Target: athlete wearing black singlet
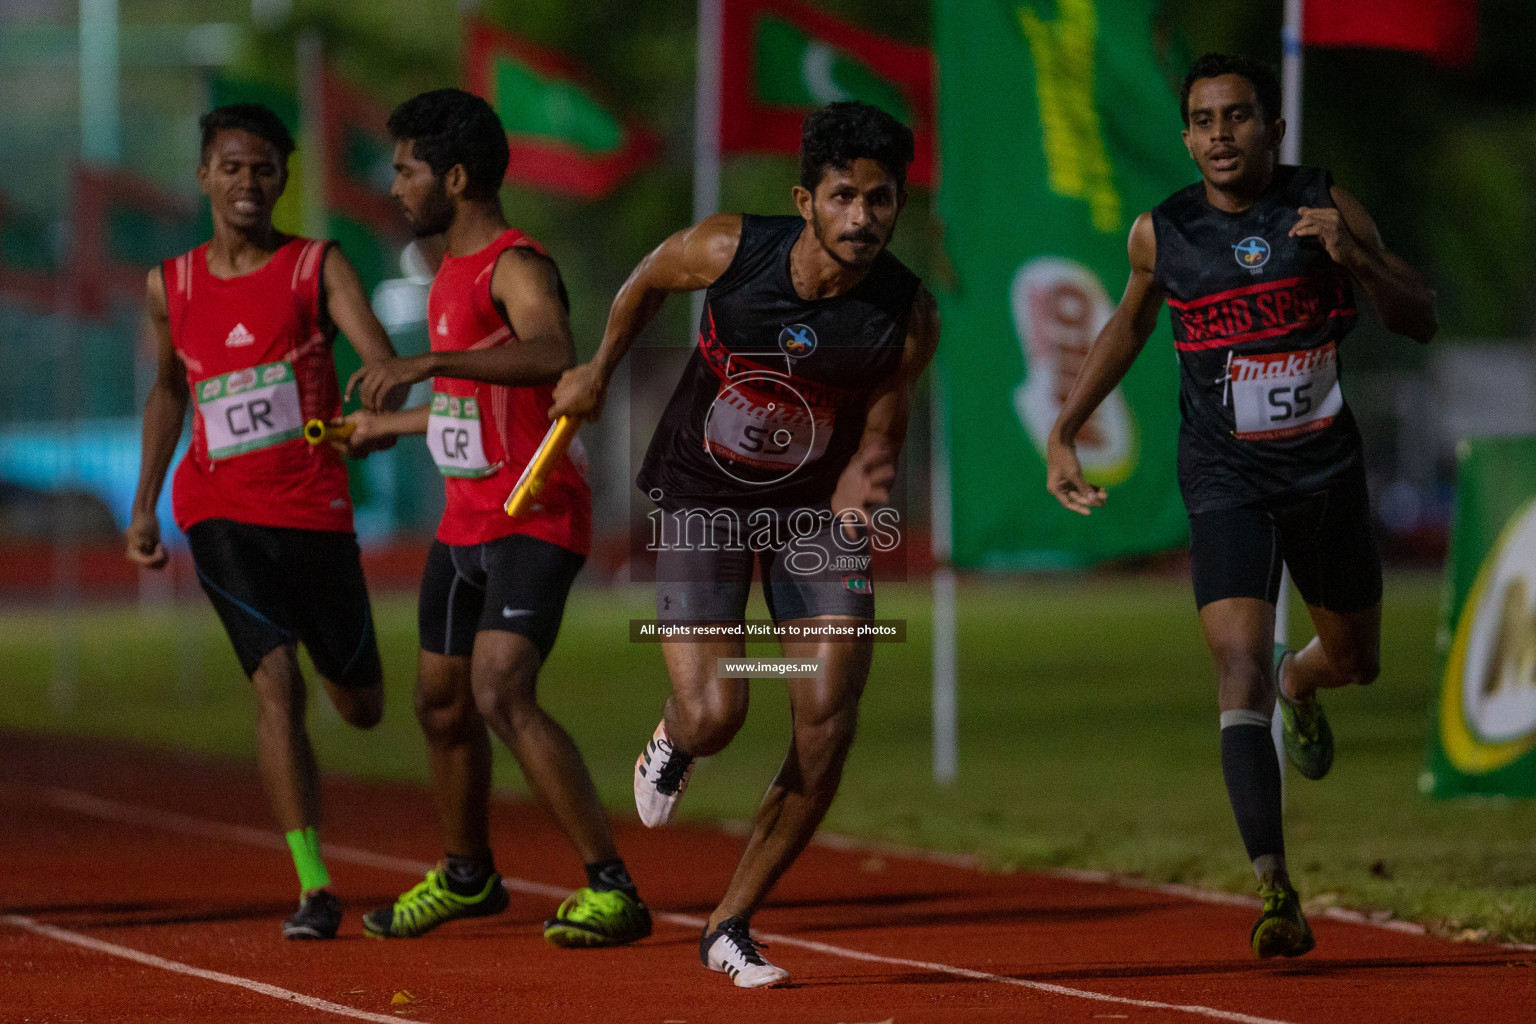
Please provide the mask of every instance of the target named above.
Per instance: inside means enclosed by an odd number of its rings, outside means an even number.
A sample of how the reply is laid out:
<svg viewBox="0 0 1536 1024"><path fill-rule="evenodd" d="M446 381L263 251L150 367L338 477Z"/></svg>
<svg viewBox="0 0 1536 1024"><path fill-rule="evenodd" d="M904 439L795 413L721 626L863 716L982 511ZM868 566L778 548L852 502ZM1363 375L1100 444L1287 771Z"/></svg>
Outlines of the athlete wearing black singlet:
<svg viewBox="0 0 1536 1024"><path fill-rule="evenodd" d="M917 277L887 251L881 251L866 277L847 292L817 299L801 298L790 277L790 251L806 227L803 218L742 216L740 242L728 268L706 291L699 339L649 446L637 483L666 513L656 567L658 619L673 621L740 621L757 561L770 614L777 621L835 615L869 619L875 614L868 537L842 538L833 533L831 500L840 477L860 445L870 395L900 368ZM711 535L695 534L689 515L711 514ZM768 541L753 524L770 525Z"/></svg>
<svg viewBox="0 0 1536 1024"><path fill-rule="evenodd" d="M868 396L900 366L908 317L919 281L895 256L883 250L865 278L850 291L821 299L801 299L790 278L790 251L806 226L800 216L742 216L740 244L726 272L707 288L696 346L658 425L636 481L643 491L663 491L657 502L672 509L694 505L786 509L826 507L843 469L858 448Z"/></svg>
<svg viewBox="0 0 1536 1024"><path fill-rule="evenodd" d="M1123 300L1092 349L1050 433L1047 486L1066 508L1085 515L1105 501L1105 491L1086 483L1073 445L1081 427L1129 369L1168 303L1180 368L1179 481L1191 521L1191 569L1202 626L1217 667L1223 774L1237 824L1259 883L1265 907L1249 938L1256 957L1297 956L1311 949L1314 941L1287 873L1281 822L1281 776L1269 734L1278 694L1287 757L1306 778L1322 778L1333 762L1332 738L1316 690L1373 681L1379 666L1381 570L1371 532L1359 434L1339 386L1340 344L1355 322L1355 286L1367 292L1389 329L1426 343L1437 330L1432 293L1420 275L1385 248L1367 211L1321 169L1276 165L1286 123L1279 117L1280 88L1272 70L1245 58L1210 53L1195 63L1183 87L1184 140L1203 177L1136 220L1129 243L1132 271ZM1317 630L1317 637L1296 653L1272 645L1281 568L1289 566Z"/></svg>
<svg viewBox="0 0 1536 1024"><path fill-rule="evenodd" d="M910 392L938 343L934 300L886 248L905 198L905 171L914 151L911 131L877 108L849 101L823 107L804 121L797 218L717 215L671 237L642 262L616 297L595 359L562 377L550 414L596 418L615 366L669 292L707 289L697 345L653 438L637 481L663 514L656 539L658 618L735 624L742 622L756 560L773 619L797 631L780 642L790 659L820 659L821 673L787 679L795 741L758 811L754 829L724 897L709 918L699 947L702 961L743 988L783 984L789 973L763 959L749 933L749 917L816 830L836 792L873 653L869 639L829 639L828 630L852 631L874 616L868 534L880 528L904 434ZM727 745L746 718L747 680L720 674L720 663L744 654L742 637L662 643L673 686L664 717L636 764L634 787L641 820L652 827L670 819L697 758Z"/></svg>
<svg viewBox="0 0 1536 1024"><path fill-rule="evenodd" d="M1331 174L1318 168L1281 166L1253 205L1240 212L1225 212L1208 202L1203 181L1177 192L1150 212L1156 244L1154 279L1166 295L1180 367L1179 483L1191 521L1191 558L1197 606L1236 596L1275 601L1283 564L1288 564L1306 603L1344 613L1369 608L1381 599L1381 569L1371 531L1359 432L1341 389L1341 345L1357 319L1351 279L1316 239L1289 235L1300 208L1333 208Z"/></svg>

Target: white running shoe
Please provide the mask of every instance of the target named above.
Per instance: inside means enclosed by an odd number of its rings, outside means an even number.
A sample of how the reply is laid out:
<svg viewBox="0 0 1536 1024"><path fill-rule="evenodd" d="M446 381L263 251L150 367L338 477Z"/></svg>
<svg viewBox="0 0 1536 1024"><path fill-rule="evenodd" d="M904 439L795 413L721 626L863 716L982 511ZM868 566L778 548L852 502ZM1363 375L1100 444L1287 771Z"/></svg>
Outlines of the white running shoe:
<svg viewBox="0 0 1536 1024"><path fill-rule="evenodd" d="M694 764L694 757L674 746L667 736L663 721L657 727L651 739L635 763L634 790L636 806L640 820L648 827L654 827L667 823L673 816L676 806L686 789Z"/></svg>
<svg viewBox="0 0 1536 1024"><path fill-rule="evenodd" d="M721 922L717 929L702 936L700 947L701 960L710 970L728 974L736 987L746 988L770 987L789 983L789 972L766 961L761 955L749 931L748 922L742 917L731 917Z"/></svg>

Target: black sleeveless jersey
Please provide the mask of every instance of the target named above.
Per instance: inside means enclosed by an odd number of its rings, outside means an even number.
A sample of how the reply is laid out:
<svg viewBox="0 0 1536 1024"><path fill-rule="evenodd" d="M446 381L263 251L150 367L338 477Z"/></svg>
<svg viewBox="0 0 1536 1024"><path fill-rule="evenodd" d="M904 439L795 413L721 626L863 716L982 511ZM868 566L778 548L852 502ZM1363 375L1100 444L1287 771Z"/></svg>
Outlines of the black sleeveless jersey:
<svg viewBox="0 0 1536 1024"><path fill-rule="evenodd" d="M1355 324L1356 312L1350 279L1317 239L1289 237L1300 207L1332 207L1329 172L1317 168L1280 166L1265 194L1247 211L1227 214L1208 203L1202 182L1179 191L1152 211L1156 242L1155 280L1166 290L1180 370L1179 480L1188 511L1195 513L1318 488L1361 460L1361 443L1355 422L1341 395L1338 345Z"/></svg>
<svg viewBox="0 0 1536 1024"><path fill-rule="evenodd" d="M847 293L809 301L798 296L790 277L790 251L806 223L799 216L746 216L733 263L707 290L697 343L648 448L636 483L669 511L692 506L781 509L825 507L860 441L869 396L899 368L918 278L889 252L882 252L866 277Z"/></svg>

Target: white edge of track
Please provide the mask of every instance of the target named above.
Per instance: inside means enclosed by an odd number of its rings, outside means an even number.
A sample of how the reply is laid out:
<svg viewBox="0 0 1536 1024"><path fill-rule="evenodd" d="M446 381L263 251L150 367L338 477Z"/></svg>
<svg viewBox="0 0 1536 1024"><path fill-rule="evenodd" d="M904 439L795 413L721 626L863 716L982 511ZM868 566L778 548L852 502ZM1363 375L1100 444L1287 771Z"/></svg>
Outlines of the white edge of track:
<svg viewBox="0 0 1536 1024"><path fill-rule="evenodd" d="M1169 1010L1239 1024L1283 1024L1287 1022L1198 1005L1176 1004L1119 996L985 972L941 963L886 956L787 935L758 933L766 941L851 960L897 966L1023 988L1061 996L1139 1008ZM276 833L108 799L62 788L44 787L32 791L49 805L91 817L276 850L286 850L285 840ZM184 965L17 916L3 919L32 932L173 971L235 985L328 1012L371 1021L391 1021L399 1018L372 1014L260 983ZM1145 883L1104 872L1055 869L1041 873L1076 881L1147 889L1203 902L1248 906L1258 904L1251 898L1182 886ZM817 837L819 845L974 869L980 863L962 855L946 855L881 844L869 844L833 834ZM422 875L431 864L327 842L321 847L327 858L410 875ZM1398 921L1380 922L1353 911L1331 908L1323 915L1347 923L1425 935L1423 927ZM570 893L564 887L513 877L503 877L508 890L560 900ZM704 927L704 917L658 911L656 918L691 930ZM1536 946L1506 943L1503 948L1530 950Z"/></svg>
<svg viewBox="0 0 1536 1024"><path fill-rule="evenodd" d="M1082 989L979 971L947 964L881 955L821 942L772 933L759 933L761 939L844 959L909 968L1033 990L1049 994L1123 1006L1176 1011L1237 1024L1285 1024L1289 1022L1198 1005L1185 1005L1104 994ZM32 791L50 806L99 819L278 850L286 849L285 840L276 833L98 797L90 794L54 787L41 787ZM163 969L233 985L326 1012L372 1021L391 1021L399 1018L372 1014L258 982L197 968L20 917L7 917L6 922L38 934ZM423 874L432 865L348 846L324 843L321 848L326 858L413 875ZM503 881L511 891L552 898L563 898L570 893L563 887L505 876ZM704 927L704 917L658 911L656 918L691 930Z"/></svg>
<svg viewBox="0 0 1536 1024"><path fill-rule="evenodd" d="M43 923L21 915L6 915L1 921L37 935L175 973L245 989L255 993L320 1011L366 1021L396 1024L402 1018L364 1011L254 980L196 967Z"/></svg>

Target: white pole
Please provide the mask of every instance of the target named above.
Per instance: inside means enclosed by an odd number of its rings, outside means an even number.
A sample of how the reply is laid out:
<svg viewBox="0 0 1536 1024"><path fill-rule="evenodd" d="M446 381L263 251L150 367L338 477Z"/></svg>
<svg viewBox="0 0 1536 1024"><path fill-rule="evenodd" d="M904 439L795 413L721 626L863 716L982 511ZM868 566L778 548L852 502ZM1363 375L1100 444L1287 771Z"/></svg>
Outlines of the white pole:
<svg viewBox="0 0 1536 1024"><path fill-rule="evenodd" d="M947 786L956 780L958 768L957 707L957 630L956 581L952 563L952 521L951 480L944 392L939 367L931 367L930 435L930 524L933 561L932 591L933 640L932 688L933 773L936 783Z"/></svg>
<svg viewBox="0 0 1536 1024"><path fill-rule="evenodd" d="M1294 165L1300 162L1302 130L1303 50L1302 44L1304 0L1285 0L1284 21L1282 32L1282 115L1286 123L1286 133L1282 143L1280 158L1282 164Z"/></svg>
<svg viewBox="0 0 1536 1024"><path fill-rule="evenodd" d="M326 175L323 42L319 30L310 28L299 33L296 40L296 57L299 100L300 134L299 143L302 155L301 208L303 231L308 237L322 239L329 237L325 190Z"/></svg>
<svg viewBox="0 0 1536 1024"><path fill-rule="evenodd" d="M122 148L119 90L120 74L119 47L119 16L117 0L80 0L79 17L81 131L81 156L85 162L114 166L121 162Z"/></svg>
<svg viewBox="0 0 1536 1024"><path fill-rule="evenodd" d="M694 200L694 221L698 222L718 211L720 199L720 162L719 135L721 112L720 97L722 80L721 57L723 23L722 0L698 0L698 31L696 49L696 87L693 196ZM702 317L704 294L700 291L692 294L692 324L695 328Z"/></svg>
<svg viewBox="0 0 1536 1024"><path fill-rule="evenodd" d="M1280 163L1290 165L1299 164L1301 156L1303 59L1302 37L1304 0L1285 0L1284 21L1282 32L1282 115L1286 123L1286 133L1282 141ZM1291 581L1288 569L1283 569L1276 605L1274 643L1288 646ZM1281 769L1282 805L1285 800L1286 776L1280 708L1277 700L1272 719L1272 736Z"/></svg>

